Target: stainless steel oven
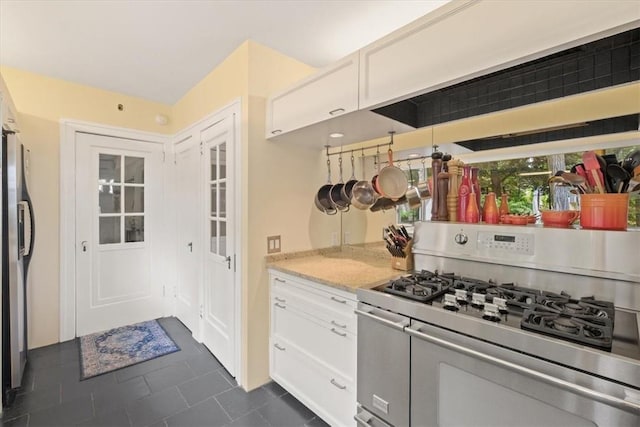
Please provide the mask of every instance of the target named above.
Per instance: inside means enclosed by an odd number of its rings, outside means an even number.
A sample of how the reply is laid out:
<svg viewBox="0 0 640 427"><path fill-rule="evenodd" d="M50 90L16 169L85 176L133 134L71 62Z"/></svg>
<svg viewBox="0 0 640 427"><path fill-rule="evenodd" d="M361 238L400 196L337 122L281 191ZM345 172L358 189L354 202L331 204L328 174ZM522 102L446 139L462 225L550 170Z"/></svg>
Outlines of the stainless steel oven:
<svg viewBox="0 0 640 427"><path fill-rule="evenodd" d="M360 425L432 426L640 426L640 269L632 248L640 246L640 232L592 232L581 230L551 230L534 227L477 226L421 223L416 229L414 249L417 270L439 271L438 276L414 275L415 285L407 279L375 289L358 291L358 410L356 420ZM530 328L527 321L541 318L542 329Z"/></svg>

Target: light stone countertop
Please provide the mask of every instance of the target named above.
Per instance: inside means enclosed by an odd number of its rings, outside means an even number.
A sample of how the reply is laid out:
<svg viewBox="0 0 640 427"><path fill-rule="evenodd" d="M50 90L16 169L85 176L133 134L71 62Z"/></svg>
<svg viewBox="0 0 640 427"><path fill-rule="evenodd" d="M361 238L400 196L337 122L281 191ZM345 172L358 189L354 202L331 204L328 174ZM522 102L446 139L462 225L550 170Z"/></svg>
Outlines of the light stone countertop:
<svg viewBox="0 0 640 427"><path fill-rule="evenodd" d="M350 292L355 293L357 288L372 288L407 273L391 267L391 257L383 245L376 244L361 246L347 246L285 254L266 256L267 267L278 271Z"/></svg>

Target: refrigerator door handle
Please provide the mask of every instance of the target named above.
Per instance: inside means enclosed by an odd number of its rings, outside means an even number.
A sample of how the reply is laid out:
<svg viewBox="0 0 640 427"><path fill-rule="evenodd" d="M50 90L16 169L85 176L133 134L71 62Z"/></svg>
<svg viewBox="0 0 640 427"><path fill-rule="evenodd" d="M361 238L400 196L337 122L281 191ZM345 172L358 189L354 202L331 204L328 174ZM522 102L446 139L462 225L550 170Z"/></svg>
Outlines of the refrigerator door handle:
<svg viewBox="0 0 640 427"><path fill-rule="evenodd" d="M22 220L22 240L23 244L22 251L22 256L27 256L31 253L32 245L33 224L32 219L31 210L31 206L29 201L19 201L19 209L22 213L21 222Z"/></svg>

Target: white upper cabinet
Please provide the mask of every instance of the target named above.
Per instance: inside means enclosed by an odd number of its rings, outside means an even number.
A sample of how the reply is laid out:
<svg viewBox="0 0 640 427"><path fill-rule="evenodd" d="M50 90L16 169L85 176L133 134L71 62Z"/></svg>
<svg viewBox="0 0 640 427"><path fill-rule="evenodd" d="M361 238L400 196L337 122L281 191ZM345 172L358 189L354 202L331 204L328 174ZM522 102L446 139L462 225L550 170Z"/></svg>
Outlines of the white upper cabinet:
<svg viewBox="0 0 640 427"><path fill-rule="evenodd" d="M360 50L360 109L375 108L410 96L428 92L464 81L629 29L640 25L640 7L638 1L618 0L591 0L557 1L523 0L515 1L475 0L453 1L416 21Z"/></svg>
<svg viewBox="0 0 640 427"><path fill-rule="evenodd" d="M288 89L271 96L267 103L267 127L266 138L272 138L312 124L320 122L354 111L358 109L358 52L349 56L317 72Z"/></svg>

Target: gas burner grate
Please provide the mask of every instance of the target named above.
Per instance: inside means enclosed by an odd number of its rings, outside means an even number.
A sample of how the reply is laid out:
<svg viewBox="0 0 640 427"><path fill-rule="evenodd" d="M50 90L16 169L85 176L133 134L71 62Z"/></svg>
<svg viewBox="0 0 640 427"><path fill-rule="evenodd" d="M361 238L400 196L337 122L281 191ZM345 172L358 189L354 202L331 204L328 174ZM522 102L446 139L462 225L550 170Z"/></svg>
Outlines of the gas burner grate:
<svg viewBox="0 0 640 427"><path fill-rule="evenodd" d="M610 350L612 345L613 320L607 317L585 316L578 315L572 316L560 313L556 310L545 306L537 305L524 311L521 323L523 329L533 330L542 333L578 343L595 347L602 349Z"/></svg>
<svg viewBox="0 0 640 427"><path fill-rule="evenodd" d="M440 274L436 271L435 273L426 270L422 270L389 282L383 289L384 292L412 299L417 301L426 302L436 298L446 292L455 280L454 274Z"/></svg>
<svg viewBox="0 0 640 427"><path fill-rule="evenodd" d="M606 301L600 301L596 300L592 297L588 297L577 300L569 298L566 298L562 300L554 299L543 299L539 301L539 304L557 313L572 316L582 316L602 318L607 318L614 322L615 309L613 303Z"/></svg>

